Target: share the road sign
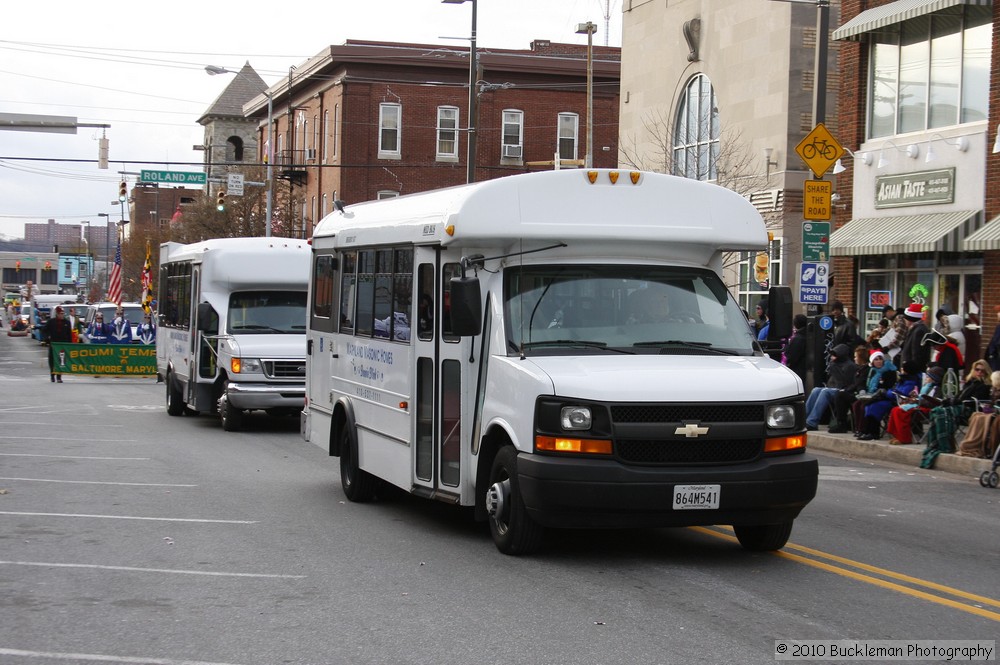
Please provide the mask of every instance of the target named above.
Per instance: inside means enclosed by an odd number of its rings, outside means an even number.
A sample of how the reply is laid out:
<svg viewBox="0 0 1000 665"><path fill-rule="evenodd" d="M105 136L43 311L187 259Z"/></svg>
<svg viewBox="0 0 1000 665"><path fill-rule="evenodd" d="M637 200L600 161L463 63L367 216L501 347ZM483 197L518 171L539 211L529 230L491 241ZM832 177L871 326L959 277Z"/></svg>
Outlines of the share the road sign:
<svg viewBox="0 0 1000 665"><path fill-rule="evenodd" d="M206 182L206 174L194 172L182 172L151 170L140 170L140 182L149 183L163 183L183 185L204 185Z"/></svg>

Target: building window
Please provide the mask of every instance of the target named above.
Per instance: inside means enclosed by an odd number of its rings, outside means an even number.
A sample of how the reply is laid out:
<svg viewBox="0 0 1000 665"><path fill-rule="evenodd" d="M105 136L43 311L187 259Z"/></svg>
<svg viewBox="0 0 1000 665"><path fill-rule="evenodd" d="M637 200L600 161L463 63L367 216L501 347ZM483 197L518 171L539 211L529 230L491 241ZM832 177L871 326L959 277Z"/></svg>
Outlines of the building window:
<svg viewBox="0 0 1000 665"><path fill-rule="evenodd" d="M907 21L896 31L871 33L871 67L868 85L869 98L868 137L873 138L987 120L991 49L991 11L988 7L966 6L958 14L927 14Z"/></svg>
<svg viewBox="0 0 1000 665"><path fill-rule="evenodd" d="M560 113L558 117L558 151L560 160L576 160L578 152L578 137L579 119L578 114L572 113Z"/></svg>
<svg viewBox="0 0 1000 665"><path fill-rule="evenodd" d="M227 139L226 150L226 160L230 162L242 162L244 159L244 144L241 138L237 136L232 136Z"/></svg>
<svg viewBox="0 0 1000 665"><path fill-rule="evenodd" d="M380 200L394 198L399 196L399 192L390 190L379 190L376 196L376 200Z"/></svg>
<svg viewBox="0 0 1000 665"><path fill-rule="evenodd" d="M690 80L684 90L678 106L673 138L673 175L704 181L717 179L717 163L719 155L719 138L720 130L719 113L713 86L707 76L700 73Z"/></svg>
<svg viewBox="0 0 1000 665"><path fill-rule="evenodd" d="M764 253L764 259L758 259L758 252L744 252L740 254L739 270L738 299L740 306L752 316L757 303L762 299L766 299L770 285L783 283L781 272L781 258L782 242L781 238L775 238L770 242L769 253Z"/></svg>
<svg viewBox="0 0 1000 665"><path fill-rule="evenodd" d="M335 159L338 154L339 142L338 144L340 112L339 104L334 105L333 131L331 135L332 147L332 155Z"/></svg>
<svg viewBox="0 0 1000 665"><path fill-rule="evenodd" d="M322 159L323 163L326 163L328 159L328 148L330 144L329 121L329 110L325 110L323 118L323 134L324 138Z"/></svg>
<svg viewBox="0 0 1000 665"><path fill-rule="evenodd" d="M438 160L443 160L457 161L458 151L457 131L458 125L458 107L437 107L437 142L436 155Z"/></svg>
<svg viewBox="0 0 1000 665"><path fill-rule="evenodd" d="M524 116L523 111L515 110L503 110L503 117L502 140L502 152L501 157L505 159L512 159L521 160L523 153L523 136Z"/></svg>
<svg viewBox="0 0 1000 665"><path fill-rule="evenodd" d="M400 158L401 105L393 103L382 103L379 108L379 135L378 158Z"/></svg>

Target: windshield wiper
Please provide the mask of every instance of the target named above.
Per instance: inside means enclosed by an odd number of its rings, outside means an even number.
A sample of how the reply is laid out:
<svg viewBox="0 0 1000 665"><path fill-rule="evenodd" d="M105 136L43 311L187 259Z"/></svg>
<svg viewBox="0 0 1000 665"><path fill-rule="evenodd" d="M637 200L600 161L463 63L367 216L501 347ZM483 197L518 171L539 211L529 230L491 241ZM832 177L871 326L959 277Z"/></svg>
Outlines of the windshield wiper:
<svg viewBox="0 0 1000 665"><path fill-rule="evenodd" d="M678 346L711 351L715 353L726 355L738 355L733 352L713 347L711 343L707 342L683 340L665 340L661 341L647 341L637 342L632 345L635 347L657 347Z"/></svg>
<svg viewBox="0 0 1000 665"><path fill-rule="evenodd" d="M613 347L608 347L606 342L582 340L562 339L557 340L547 340L530 342L526 342L520 346L512 340L508 340L513 350L518 350L539 347L579 347L592 348L629 354L634 354L634 352L624 349Z"/></svg>
<svg viewBox="0 0 1000 665"><path fill-rule="evenodd" d="M265 330L276 333L283 334L287 331L264 325L252 324L245 324L247 325L235 326L231 329L234 331L239 330Z"/></svg>

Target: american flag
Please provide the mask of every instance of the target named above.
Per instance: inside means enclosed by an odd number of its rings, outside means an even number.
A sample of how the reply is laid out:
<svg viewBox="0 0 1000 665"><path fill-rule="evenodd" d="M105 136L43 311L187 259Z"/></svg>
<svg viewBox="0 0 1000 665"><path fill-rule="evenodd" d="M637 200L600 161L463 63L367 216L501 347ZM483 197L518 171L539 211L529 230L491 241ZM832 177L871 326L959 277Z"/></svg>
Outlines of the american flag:
<svg viewBox="0 0 1000 665"><path fill-rule="evenodd" d="M121 251L121 240L118 238L114 263L111 270L107 297L108 301L121 305L122 299L122 277L121 272L122 268Z"/></svg>

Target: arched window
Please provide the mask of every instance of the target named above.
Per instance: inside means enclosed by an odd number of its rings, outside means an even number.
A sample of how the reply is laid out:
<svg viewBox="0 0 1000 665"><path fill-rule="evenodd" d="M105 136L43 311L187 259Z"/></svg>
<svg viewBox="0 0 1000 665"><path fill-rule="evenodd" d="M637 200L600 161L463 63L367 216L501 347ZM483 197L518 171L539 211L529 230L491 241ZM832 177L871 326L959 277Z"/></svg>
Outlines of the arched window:
<svg viewBox="0 0 1000 665"><path fill-rule="evenodd" d="M244 158L244 145L242 139L237 136L232 136L227 139L226 161L231 162L242 162Z"/></svg>
<svg viewBox="0 0 1000 665"><path fill-rule="evenodd" d="M704 181L717 179L716 167L719 155L719 114L714 90L708 77L699 73L689 81L678 104L673 136L673 175Z"/></svg>

